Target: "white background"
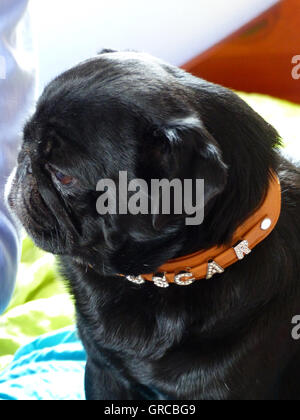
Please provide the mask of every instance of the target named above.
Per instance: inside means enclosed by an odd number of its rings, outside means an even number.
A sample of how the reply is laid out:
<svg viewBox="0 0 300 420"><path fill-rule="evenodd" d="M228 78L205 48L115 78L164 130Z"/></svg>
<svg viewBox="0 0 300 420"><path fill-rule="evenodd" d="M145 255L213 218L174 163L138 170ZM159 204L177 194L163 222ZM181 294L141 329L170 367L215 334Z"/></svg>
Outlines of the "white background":
<svg viewBox="0 0 300 420"><path fill-rule="evenodd" d="M66 69L95 54L104 47L110 47L118 49L135 49L151 53L173 64L180 65L213 45L277 2L277 0L117 0L30 0L30 11L32 18L36 43L39 72L39 92L54 77Z"/></svg>

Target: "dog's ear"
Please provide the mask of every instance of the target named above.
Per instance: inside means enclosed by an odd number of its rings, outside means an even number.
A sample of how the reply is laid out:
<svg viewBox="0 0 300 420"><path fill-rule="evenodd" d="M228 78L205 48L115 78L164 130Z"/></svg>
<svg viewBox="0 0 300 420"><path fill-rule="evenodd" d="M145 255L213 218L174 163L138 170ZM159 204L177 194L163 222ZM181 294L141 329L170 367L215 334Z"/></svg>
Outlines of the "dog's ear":
<svg viewBox="0 0 300 420"><path fill-rule="evenodd" d="M170 181L176 179L180 180L183 186L185 180L192 180L193 187L190 199L193 204L192 208L198 205L205 207L212 199L223 191L226 185L228 169L222 158L222 154L218 144L214 138L206 129L200 119L196 116L190 115L189 117L173 119L154 128L144 144L144 155L142 160L145 168L147 177L162 179L166 179ZM178 219L179 215L156 214L154 218L154 226L159 229L166 224L172 222L172 218ZM199 195L197 189L201 185L203 198L200 203L196 199ZM204 190L203 183L196 183L197 180L204 180ZM186 217L185 207L184 205L182 215ZM185 200L188 197L183 194L181 199ZM188 207L188 203L184 204Z"/></svg>

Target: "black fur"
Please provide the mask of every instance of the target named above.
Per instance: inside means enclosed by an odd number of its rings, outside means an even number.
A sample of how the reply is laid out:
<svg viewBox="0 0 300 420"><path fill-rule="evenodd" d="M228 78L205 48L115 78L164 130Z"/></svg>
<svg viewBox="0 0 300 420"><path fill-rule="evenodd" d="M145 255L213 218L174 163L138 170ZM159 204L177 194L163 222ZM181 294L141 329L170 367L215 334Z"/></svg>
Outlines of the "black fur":
<svg viewBox="0 0 300 420"><path fill-rule="evenodd" d="M79 333L88 354L86 373L86 393L88 399L209 399L213 400L270 399L300 399L300 343L291 338L291 320L300 310L300 170L279 155L279 134L233 92L194 77L149 56L132 52L121 53L108 51L60 75L47 87L38 103L36 113L25 127L23 147L9 200L10 205L38 246L60 256L60 265L75 297ZM167 260L218 244L228 243L234 231L259 205L268 187L270 169L277 171L281 179L283 204L281 217L275 231L245 259L209 281L201 280L188 287L172 286L162 290L153 284L135 285L115 274L153 273ZM127 171L129 179L176 178L205 178L205 222L199 226L186 226L182 216L115 215L99 216L96 211L96 183L103 178L117 179L119 171ZM78 183L68 189L60 188L53 180L48 164L76 178ZM200 125L193 127L183 121L191 115L199 119Z"/></svg>

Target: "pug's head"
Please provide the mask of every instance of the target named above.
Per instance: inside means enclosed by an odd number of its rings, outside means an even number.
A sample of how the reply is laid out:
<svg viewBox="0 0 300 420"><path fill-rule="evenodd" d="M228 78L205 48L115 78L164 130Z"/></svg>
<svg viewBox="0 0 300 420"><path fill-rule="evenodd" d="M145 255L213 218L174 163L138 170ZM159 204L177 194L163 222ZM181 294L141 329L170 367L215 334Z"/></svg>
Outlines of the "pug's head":
<svg viewBox="0 0 300 420"><path fill-rule="evenodd" d="M64 73L49 84L38 102L35 113L25 127L22 147L8 197L9 205L37 246L54 254L68 256L78 262L92 266L102 274L122 273L127 274L138 274L152 271L179 252L184 240L185 214L113 214L99 215L96 204L100 194L95 188L101 179L112 179L118 186L119 172L126 171L129 180L142 179L149 183L154 179L205 179L205 202L206 206L225 189L228 169L223 161L219 145L201 117L206 114L199 98L198 89L205 83L180 70L145 54L130 52L115 52L105 51L97 57L87 61Z"/></svg>

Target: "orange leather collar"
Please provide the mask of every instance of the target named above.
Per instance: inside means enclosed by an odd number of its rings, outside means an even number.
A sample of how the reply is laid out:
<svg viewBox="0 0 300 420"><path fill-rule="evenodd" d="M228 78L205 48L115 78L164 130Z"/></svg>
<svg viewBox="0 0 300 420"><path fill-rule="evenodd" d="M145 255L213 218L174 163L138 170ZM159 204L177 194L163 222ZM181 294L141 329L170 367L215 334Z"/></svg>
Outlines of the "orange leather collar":
<svg viewBox="0 0 300 420"><path fill-rule="evenodd" d="M281 211L281 188L278 176L274 173L272 173L268 192L262 204L235 232L231 245L215 247L186 256L175 259L168 262L159 269L157 274L149 274L137 276L126 276L129 281L139 284L145 283L145 281L152 281L157 287L168 287L171 282L181 286L187 286L200 279L211 279L216 273L221 274L230 266L243 259L247 255L273 231L279 219Z"/></svg>

